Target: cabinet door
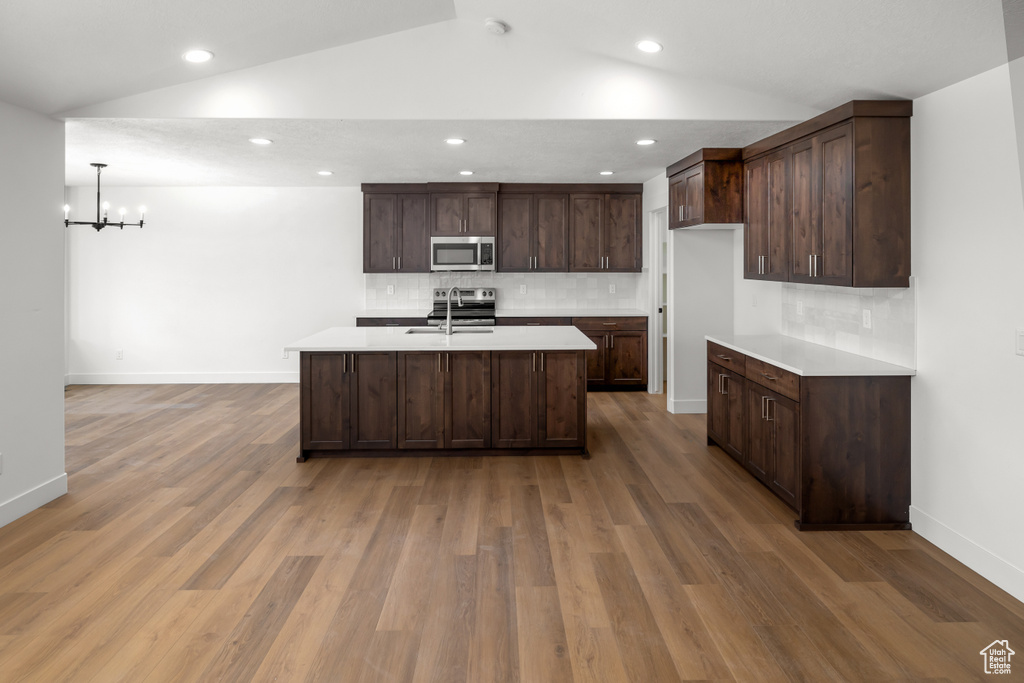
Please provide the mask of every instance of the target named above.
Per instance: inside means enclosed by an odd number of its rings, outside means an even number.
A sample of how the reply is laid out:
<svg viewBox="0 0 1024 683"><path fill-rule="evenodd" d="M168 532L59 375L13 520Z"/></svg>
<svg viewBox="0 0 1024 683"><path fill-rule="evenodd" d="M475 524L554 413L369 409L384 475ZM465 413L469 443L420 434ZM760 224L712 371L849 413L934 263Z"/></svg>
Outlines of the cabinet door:
<svg viewBox="0 0 1024 683"><path fill-rule="evenodd" d="M520 351L491 351L491 370L492 448L527 448L536 446L537 425L536 392L536 353Z"/></svg>
<svg viewBox="0 0 1024 683"><path fill-rule="evenodd" d="M744 169L745 175L745 194L744 253L744 278L749 279L765 279L764 265L768 252L768 185L766 159L762 157L746 164Z"/></svg>
<svg viewBox="0 0 1024 683"><path fill-rule="evenodd" d="M363 214L364 224L363 247L364 252L363 272L394 272L397 266L396 224L399 209L397 194L376 194L368 193L363 196Z"/></svg>
<svg viewBox="0 0 1024 683"><path fill-rule="evenodd" d="M768 482L772 443L771 423L767 421L766 412L768 392L758 385L752 382L746 382L746 394L745 417L747 428L747 435L746 446L744 453L744 464L755 476L763 482Z"/></svg>
<svg viewBox="0 0 1024 683"><path fill-rule="evenodd" d="M724 378L727 373L725 369L713 363L707 363L707 431L709 442L713 441L718 444L724 449L727 441L729 410L728 396L725 392L724 385Z"/></svg>
<svg viewBox="0 0 1024 683"><path fill-rule="evenodd" d="M685 177L684 173L678 173L669 179L669 229L676 229L681 227L684 220L684 215L686 204L685 192L686 188Z"/></svg>
<svg viewBox="0 0 1024 683"><path fill-rule="evenodd" d="M445 448L489 448L491 443L491 389L490 372L491 355L489 351L471 352L445 352Z"/></svg>
<svg viewBox="0 0 1024 683"><path fill-rule="evenodd" d="M400 208L400 216L398 234L400 241L398 271L405 272L428 273L430 258L429 233L429 194L404 194L397 197Z"/></svg>
<svg viewBox="0 0 1024 683"><path fill-rule="evenodd" d="M539 352L538 395L538 447L585 447L586 416L585 401L579 399L585 392L585 363L584 354L574 351L558 352Z"/></svg>
<svg viewBox="0 0 1024 683"><path fill-rule="evenodd" d="M745 399L745 381L741 376L714 363L708 363L708 434L723 450L740 463L744 464L743 454L746 450L745 437L744 405Z"/></svg>
<svg viewBox="0 0 1024 683"><path fill-rule="evenodd" d="M496 193L474 193L465 195L464 204L464 214L465 222L462 234L481 236L492 236L496 234Z"/></svg>
<svg viewBox="0 0 1024 683"><path fill-rule="evenodd" d="M497 268L502 272L524 272L532 269L533 246L531 224L533 201L532 194L502 194L499 198L499 219Z"/></svg>
<svg viewBox="0 0 1024 683"><path fill-rule="evenodd" d="M814 159L813 142L810 140L790 146L791 174L789 196L791 220L791 249L790 280L796 282L810 282L814 265L812 255L821 253L820 202L815 202Z"/></svg>
<svg viewBox="0 0 1024 683"><path fill-rule="evenodd" d="M351 397L351 449L395 449L397 445L397 383L396 352L362 352L349 355L350 363L354 364L354 371L351 375L352 386Z"/></svg>
<svg viewBox="0 0 1024 683"><path fill-rule="evenodd" d="M565 272L568 267L567 249L568 239L568 216L569 196L565 194L538 194L534 196L535 226L535 239L534 244L535 270L539 272Z"/></svg>
<svg viewBox="0 0 1024 683"><path fill-rule="evenodd" d="M621 272L639 272L641 268L641 232L640 219L641 213L640 196L634 194L624 195L607 195L605 199L606 209L606 222L604 228L604 242L605 270Z"/></svg>
<svg viewBox="0 0 1024 683"><path fill-rule="evenodd" d="M349 448L349 424L351 400L350 377L347 371L351 354L333 353L302 353L301 357L302 389L301 405L302 413L302 449L332 449L343 450Z"/></svg>
<svg viewBox="0 0 1024 683"><path fill-rule="evenodd" d="M457 235L464 234L463 226L464 214L464 195L460 193L434 193L430 195L431 209L431 235Z"/></svg>
<svg viewBox="0 0 1024 683"><path fill-rule="evenodd" d="M614 331L608 333L609 343L607 369L607 377L610 384L623 386L630 385L646 385L647 333L639 331Z"/></svg>
<svg viewBox="0 0 1024 683"><path fill-rule="evenodd" d="M799 511L800 462L799 437L799 403L772 392L768 392L768 417L772 426L772 460L770 470L770 486L787 504Z"/></svg>
<svg viewBox="0 0 1024 683"><path fill-rule="evenodd" d="M683 194L685 201L682 221L679 227L687 227L702 224L704 212L704 165L700 164L684 172L683 185Z"/></svg>
<svg viewBox="0 0 1024 683"><path fill-rule="evenodd" d="M605 250L602 241L605 220L603 194L575 194L570 196L570 255L569 270L575 272L598 271L602 269Z"/></svg>
<svg viewBox="0 0 1024 683"><path fill-rule="evenodd" d="M444 426L444 377L442 365L443 352L399 352L397 357L398 369L397 382L397 444L399 448L417 449L440 448L444 446L445 439Z"/></svg>
<svg viewBox="0 0 1024 683"><path fill-rule="evenodd" d="M586 351L586 377L588 386L604 385L607 380L607 357L610 341L608 333L602 332L592 332L581 330L592 341L596 344L596 349Z"/></svg>
<svg viewBox="0 0 1024 683"><path fill-rule="evenodd" d="M791 217L788 193L790 185L790 157L788 148L769 155L766 159L766 171L768 186L767 256L762 267L762 279L780 281L788 281L789 257L789 241L791 237Z"/></svg>
<svg viewBox="0 0 1024 683"><path fill-rule="evenodd" d="M821 252L813 274L814 282L823 284L852 286L853 195L853 123L835 128L811 139L820 158L815 167L817 181L820 185L815 198L821 206Z"/></svg>

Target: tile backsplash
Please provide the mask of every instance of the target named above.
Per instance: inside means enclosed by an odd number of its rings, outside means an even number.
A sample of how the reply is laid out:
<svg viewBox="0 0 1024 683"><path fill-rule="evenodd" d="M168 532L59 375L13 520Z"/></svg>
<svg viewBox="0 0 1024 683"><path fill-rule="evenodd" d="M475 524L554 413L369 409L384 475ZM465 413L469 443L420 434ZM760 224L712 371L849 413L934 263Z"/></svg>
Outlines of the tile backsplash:
<svg viewBox="0 0 1024 683"><path fill-rule="evenodd" d="M556 309L645 309L641 302L640 275L633 273L431 273L427 274L364 274L366 310L430 309L432 290L439 287L447 288L456 285L462 288L492 287L499 291L497 302L499 310ZM394 285L394 294L388 294L388 285ZM615 293L610 292L611 286L615 287Z"/></svg>
<svg viewBox="0 0 1024 683"><path fill-rule="evenodd" d="M911 368L916 367L916 279L911 278L909 288L854 289L850 288L787 283L782 285L782 334ZM864 311L869 311L870 328L866 327Z"/></svg>

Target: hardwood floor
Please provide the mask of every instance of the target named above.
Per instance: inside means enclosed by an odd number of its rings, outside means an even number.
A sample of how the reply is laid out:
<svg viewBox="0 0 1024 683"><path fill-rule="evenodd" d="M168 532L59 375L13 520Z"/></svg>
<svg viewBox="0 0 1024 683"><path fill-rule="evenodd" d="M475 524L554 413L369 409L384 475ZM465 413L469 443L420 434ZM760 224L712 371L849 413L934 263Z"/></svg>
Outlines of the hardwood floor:
<svg viewBox="0 0 1024 683"><path fill-rule="evenodd" d="M718 449L705 446L704 415L669 415L662 397L639 393L591 393L589 400L590 459L559 457L320 459L298 464L298 385L71 386L65 399L69 494L0 529L0 681L428 681L477 683L515 681L944 681L985 680L980 650L998 638L1024 653L1024 606L911 532L796 532L790 511ZM1023 653L1013 671L1024 674Z"/></svg>

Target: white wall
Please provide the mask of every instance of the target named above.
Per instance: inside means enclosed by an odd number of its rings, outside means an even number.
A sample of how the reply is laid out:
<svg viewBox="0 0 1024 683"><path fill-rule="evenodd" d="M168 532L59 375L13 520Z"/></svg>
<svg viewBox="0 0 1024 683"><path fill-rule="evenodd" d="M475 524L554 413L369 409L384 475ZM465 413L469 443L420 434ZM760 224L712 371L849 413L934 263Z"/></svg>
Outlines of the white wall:
<svg viewBox="0 0 1024 683"><path fill-rule="evenodd" d="M735 301L733 334L742 335L775 334L781 333L782 317L782 283L766 281L744 279L744 230L738 229L733 232L733 286Z"/></svg>
<svg viewBox="0 0 1024 683"><path fill-rule="evenodd" d="M913 270L918 284L918 376L912 381L913 529L1011 593L1024 601L1024 496L1020 495L1024 474L1024 357L1014 355L1014 328L1024 328L1024 212L1011 95L1010 69L1006 65L916 100L912 122Z"/></svg>
<svg viewBox="0 0 1024 683"><path fill-rule="evenodd" d="M276 382L297 381L298 358L282 359L282 346L332 325L351 325L354 314L363 308L362 241L362 196L358 188L133 188L103 187L103 196L113 207L146 205L148 210L145 228L107 228L98 233L86 225L68 230L69 325L68 378L70 383ZM95 189L69 188L72 219L91 219L95 214ZM123 349L123 360L115 360L116 350Z"/></svg>
<svg viewBox="0 0 1024 683"><path fill-rule="evenodd" d="M63 124L49 118L0 102L0 147L3 151L3 162L0 166L0 201L5 217L0 232L0 453L3 461L0 476L0 527L67 492L67 479L64 469L63 369L64 365L64 233L60 213L64 168L64 141Z"/></svg>

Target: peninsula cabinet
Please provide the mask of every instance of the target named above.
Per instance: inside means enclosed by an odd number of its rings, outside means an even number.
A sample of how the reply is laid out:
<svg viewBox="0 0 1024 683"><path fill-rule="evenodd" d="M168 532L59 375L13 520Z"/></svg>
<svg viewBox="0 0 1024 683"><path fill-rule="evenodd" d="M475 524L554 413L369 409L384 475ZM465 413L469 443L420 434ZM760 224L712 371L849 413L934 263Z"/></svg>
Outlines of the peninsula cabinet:
<svg viewBox="0 0 1024 683"><path fill-rule="evenodd" d="M497 184L428 183L430 194L430 236L492 236L496 234L497 214Z"/></svg>
<svg viewBox="0 0 1024 683"><path fill-rule="evenodd" d="M583 351L492 351L491 366L492 445L496 448L586 448L586 360Z"/></svg>
<svg viewBox="0 0 1024 683"><path fill-rule="evenodd" d="M701 226L730 225L743 223L743 173L742 150L737 148L704 148L668 167L666 173L669 179L669 229Z"/></svg>
<svg viewBox="0 0 1024 683"><path fill-rule="evenodd" d="M569 272L641 272L642 265L641 192L631 193L583 193L570 195L569 226Z"/></svg>
<svg viewBox="0 0 1024 683"><path fill-rule="evenodd" d="M566 272L568 265L568 217L569 195L564 193L520 193L503 191L498 196L498 232L497 269L502 272Z"/></svg>
<svg viewBox="0 0 1024 683"><path fill-rule="evenodd" d="M429 197L423 184L421 192L412 191L415 186L401 186L364 185L363 234L363 273L403 272L408 273L429 273L429 243L428 220Z"/></svg>
<svg viewBox="0 0 1024 683"><path fill-rule="evenodd" d="M300 399L302 418L302 449L304 457L310 450L394 449L396 445L396 352L330 353L302 353L300 357Z"/></svg>
<svg viewBox="0 0 1024 683"><path fill-rule="evenodd" d="M745 278L855 287L908 287L910 271L910 125L911 101L854 101L743 149L745 176Z"/></svg>
<svg viewBox="0 0 1024 683"><path fill-rule="evenodd" d="M643 317L610 317L606 318L574 317L571 323L597 345L595 350L586 352L588 389L647 389L647 319Z"/></svg>
<svg viewBox="0 0 1024 683"><path fill-rule="evenodd" d="M398 449L458 449L471 448L484 449L490 447L490 351L445 352L412 351L398 353L397 397Z"/></svg>
<svg viewBox="0 0 1024 683"><path fill-rule="evenodd" d="M755 345L783 348L786 354L808 362L811 371L801 374L708 340L708 442L718 445L797 513L796 526L802 530L837 529L909 529L910 483L910 377L913 371L794 340L766 344L755 336Z"/></svg>

